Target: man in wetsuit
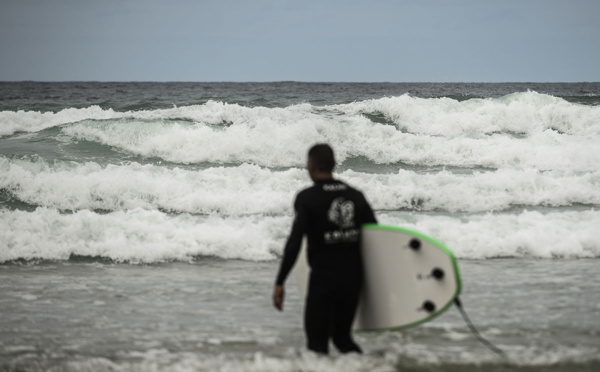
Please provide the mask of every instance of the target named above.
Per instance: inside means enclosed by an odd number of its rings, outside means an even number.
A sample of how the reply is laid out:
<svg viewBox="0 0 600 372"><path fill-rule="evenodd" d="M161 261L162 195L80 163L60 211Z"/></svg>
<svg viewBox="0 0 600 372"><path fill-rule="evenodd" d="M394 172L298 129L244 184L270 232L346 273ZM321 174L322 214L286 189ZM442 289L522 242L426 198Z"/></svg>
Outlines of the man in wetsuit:
<svg viewBox="0 0 600 372"><path fill-rule="evenodd" d="M307 237L307 252L308 262L311 269L304 315L304 325L307 338L308 349L319 353L328 354L329 337L341 353L354 352L362 352L360 348L352 339L351 329L359 298L363 277L360 248L361 234L361 225L368 223L377 223L373 211L361 192L340 181L333 179L332 172L335 165L333 150L326 144L318 144L309 149L307 168L314 185L300 192L297 196L294 204L295 216L291 233L286 244L273 295L273 303L278 310L282 310L284 298L284 283L297 258L301 246L303 235Z"/></svg>

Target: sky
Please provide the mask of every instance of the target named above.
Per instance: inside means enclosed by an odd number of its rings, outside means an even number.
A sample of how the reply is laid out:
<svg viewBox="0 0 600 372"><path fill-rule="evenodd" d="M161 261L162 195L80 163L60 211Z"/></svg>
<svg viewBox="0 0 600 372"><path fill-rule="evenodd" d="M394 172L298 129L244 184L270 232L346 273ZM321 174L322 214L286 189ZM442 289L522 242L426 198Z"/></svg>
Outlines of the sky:
<svg viewBox="0 0 600 372"><path fill-rule="evenodd" d="M237 81L418 82L563 82L600 81L600 0L210 0L0 0L0 81Z"/></svg>

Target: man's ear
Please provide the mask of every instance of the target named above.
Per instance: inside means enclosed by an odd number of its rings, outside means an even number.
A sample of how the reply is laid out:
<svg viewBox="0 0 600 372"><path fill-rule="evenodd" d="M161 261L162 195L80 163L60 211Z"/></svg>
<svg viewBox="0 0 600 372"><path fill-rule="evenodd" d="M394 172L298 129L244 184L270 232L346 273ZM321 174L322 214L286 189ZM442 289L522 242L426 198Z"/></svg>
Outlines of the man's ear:
<svg viewBox="0 0 600 372"><path fill-rule="evenodd" d="M307 160L307 165L306 167L309 172L312 173L315 171L315 167L314 162L310 159Z"/></svg>

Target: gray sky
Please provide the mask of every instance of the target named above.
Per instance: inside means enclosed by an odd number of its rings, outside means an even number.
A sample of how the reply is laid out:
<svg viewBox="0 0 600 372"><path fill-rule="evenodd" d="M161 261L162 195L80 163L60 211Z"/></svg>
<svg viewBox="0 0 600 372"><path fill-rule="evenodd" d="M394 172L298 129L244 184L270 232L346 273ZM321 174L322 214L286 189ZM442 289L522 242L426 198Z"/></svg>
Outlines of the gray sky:
<svg viewBox="0 0 600 372"><path fill-rule="evenodd" d="M600 81L600 0L303 0L0 0L0 80L70 81L75 80L119 81L301 81L480 82L511 82Z"/></svg>

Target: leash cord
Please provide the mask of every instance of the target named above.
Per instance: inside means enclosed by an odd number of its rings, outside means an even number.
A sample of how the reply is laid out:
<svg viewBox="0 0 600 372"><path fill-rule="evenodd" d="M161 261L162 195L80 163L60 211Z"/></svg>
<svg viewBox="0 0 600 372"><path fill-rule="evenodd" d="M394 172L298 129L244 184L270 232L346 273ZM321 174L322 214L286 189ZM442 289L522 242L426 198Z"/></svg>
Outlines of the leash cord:
<svg viewBox="0 0 600 372"><path fill-rule="evenodd" d="M500 349L484 338L475 327L469 318L467 314L463 308L460 300L458 297L455 299L455 303L465 322L468 326L471 332L477 339L491 350L506 360L508 359L507 355Z"/></svg>

